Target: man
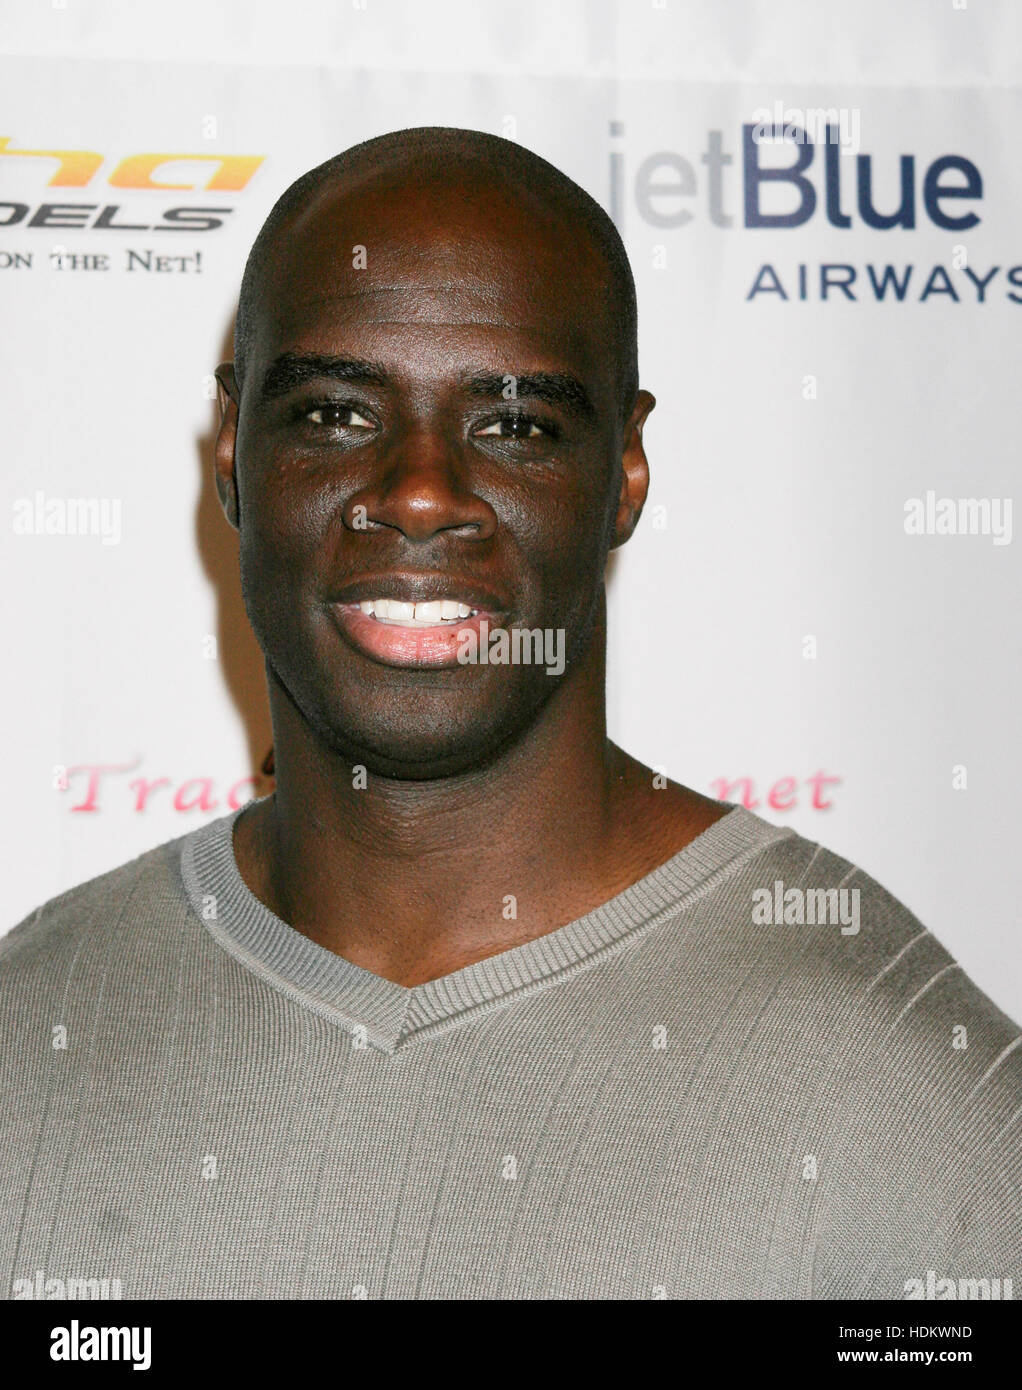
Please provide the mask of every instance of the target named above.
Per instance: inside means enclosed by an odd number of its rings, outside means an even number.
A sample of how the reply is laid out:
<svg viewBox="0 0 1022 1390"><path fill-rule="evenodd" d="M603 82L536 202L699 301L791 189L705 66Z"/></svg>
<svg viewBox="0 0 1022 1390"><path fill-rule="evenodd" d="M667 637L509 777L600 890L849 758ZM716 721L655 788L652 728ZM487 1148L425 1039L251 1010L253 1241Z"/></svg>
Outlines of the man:
<svg viewBox="0 0 1022 1390"><path fill-rule="evenodd" d="M46 904L4 941L7 1109L14 1127L4 1160L3 1250L14 1296L30 1296L33 1278L116 1278L123 1297L452 1299L905 1298L935 1280L1019 1280L1019 1033L902 906L858 869L799 836L659 778L607 740L604 719L605 561L634 531L647 491L642 429L655 400L637 385L635 289L618 234L598 206L563 174L516 144L474 132L423 128L374 139L309 172L279 200L253 248L242 285L233 366L223 365L215 479L227 518L238 530L246 609L265 654L274 733L276 792Z"/></svg>

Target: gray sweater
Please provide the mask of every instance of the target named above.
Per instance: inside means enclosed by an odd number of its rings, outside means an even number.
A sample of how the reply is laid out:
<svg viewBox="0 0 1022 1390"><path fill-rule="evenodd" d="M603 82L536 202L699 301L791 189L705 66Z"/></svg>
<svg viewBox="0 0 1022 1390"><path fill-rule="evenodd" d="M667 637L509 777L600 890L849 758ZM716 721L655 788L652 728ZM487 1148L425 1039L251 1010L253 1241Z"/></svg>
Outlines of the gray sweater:
<svg viewBox="0 0 1022 1390"><path fill-rule="evenodd" d="M909 912L864 873L826 850L737 807L655 871L588 915L531 942L412 989L393 984L321 948L271 914L243 884L232 851L233 812L48 902L0 942L3 1018L0 1250L6 1297L57 1297L68 1287L123 1298L572 1299L1009 1297L1022 1287L1021 1035Z"/></svg>

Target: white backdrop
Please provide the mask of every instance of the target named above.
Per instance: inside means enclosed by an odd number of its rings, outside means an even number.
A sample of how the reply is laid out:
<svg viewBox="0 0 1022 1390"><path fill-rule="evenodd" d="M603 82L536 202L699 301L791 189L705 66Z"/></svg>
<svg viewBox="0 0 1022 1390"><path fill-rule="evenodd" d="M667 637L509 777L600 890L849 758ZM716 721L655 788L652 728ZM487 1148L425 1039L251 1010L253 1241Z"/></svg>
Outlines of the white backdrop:
<svg viewBox="0 0 1022 1390"><path fill-rule="evenodd" d="M806 3L388 3L0 5L0 294L2 301L5 711L6 928L44 900L195 826L247 796L270 738L259 655L240 606L234 536L220 516L211 482L212 368L224 357L245 254L273 200L298 174L346 146L383 131L418 124L462 125L512 136L564 169L614 213L632 258L639 290L641 382L659 398L646 432L655 488L638 534L611 566L611 733L634 753L696 788L733 797L856 861L914 910L1003 1009L1022 1017L1019 923L1018 554L1009 522L1018 451L1022 177L1019 153L1022 33L1012 0L862 0L855 6ZM789 139L743 152L743 127L776 117L809 128L825 109L834 112L839 209L826 206L824 145ZM878 212L899 209L901 157L911 155L911 225L868 226L856 184L868 166ZM810 153L816 210L790 180L755 185L755 168L788 165ZM751 226L757 213L796 215L786 227ZM911 500L918 499L923 535L905 531ZM944 498L970 533L948 535Z"/></svg>

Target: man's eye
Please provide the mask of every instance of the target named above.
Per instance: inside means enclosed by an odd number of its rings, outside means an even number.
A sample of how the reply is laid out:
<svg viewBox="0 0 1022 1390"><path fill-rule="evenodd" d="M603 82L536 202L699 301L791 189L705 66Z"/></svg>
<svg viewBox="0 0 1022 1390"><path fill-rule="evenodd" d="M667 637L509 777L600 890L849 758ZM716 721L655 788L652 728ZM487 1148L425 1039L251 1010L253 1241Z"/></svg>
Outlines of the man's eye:
<svg viewBox="0 0 1022 1390"><path fill-rule="evenodd" d="M318 405L310 410L303 412L303 418L315 424L335 427L374 428L373 423L357 412L354 408L337 404Z"/></svg>
<svg viewBox="0 0 1022 1390"><path fill-rule="evenodd" d="M521 416L505 416L487 426L481 428L474 432L478 436L495 436L508 439L523 439L542 436L545 432L531 417Z"/></svg>

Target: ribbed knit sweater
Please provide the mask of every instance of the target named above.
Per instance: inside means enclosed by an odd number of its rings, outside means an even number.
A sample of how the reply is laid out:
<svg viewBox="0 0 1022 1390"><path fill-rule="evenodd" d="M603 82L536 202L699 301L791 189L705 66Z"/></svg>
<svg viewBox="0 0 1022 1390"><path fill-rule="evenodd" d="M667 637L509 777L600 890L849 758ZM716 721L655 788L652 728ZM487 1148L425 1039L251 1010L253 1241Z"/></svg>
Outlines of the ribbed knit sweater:
<svg viewBox="0 0 1022 1390"><path fill-rule="evenodd" d="M242 881L233 852L233 812L48 902L0 942L3 1018L0 1251L7 1297L54 1296L72 1280L107 1280L122 1297L401 1299L907 1298L936 1288L1022 1290L1021 1034L904 907L855 866L738 806L654 871L578 921L437 980L406 989L323 949L268 911Z"/></svg>

